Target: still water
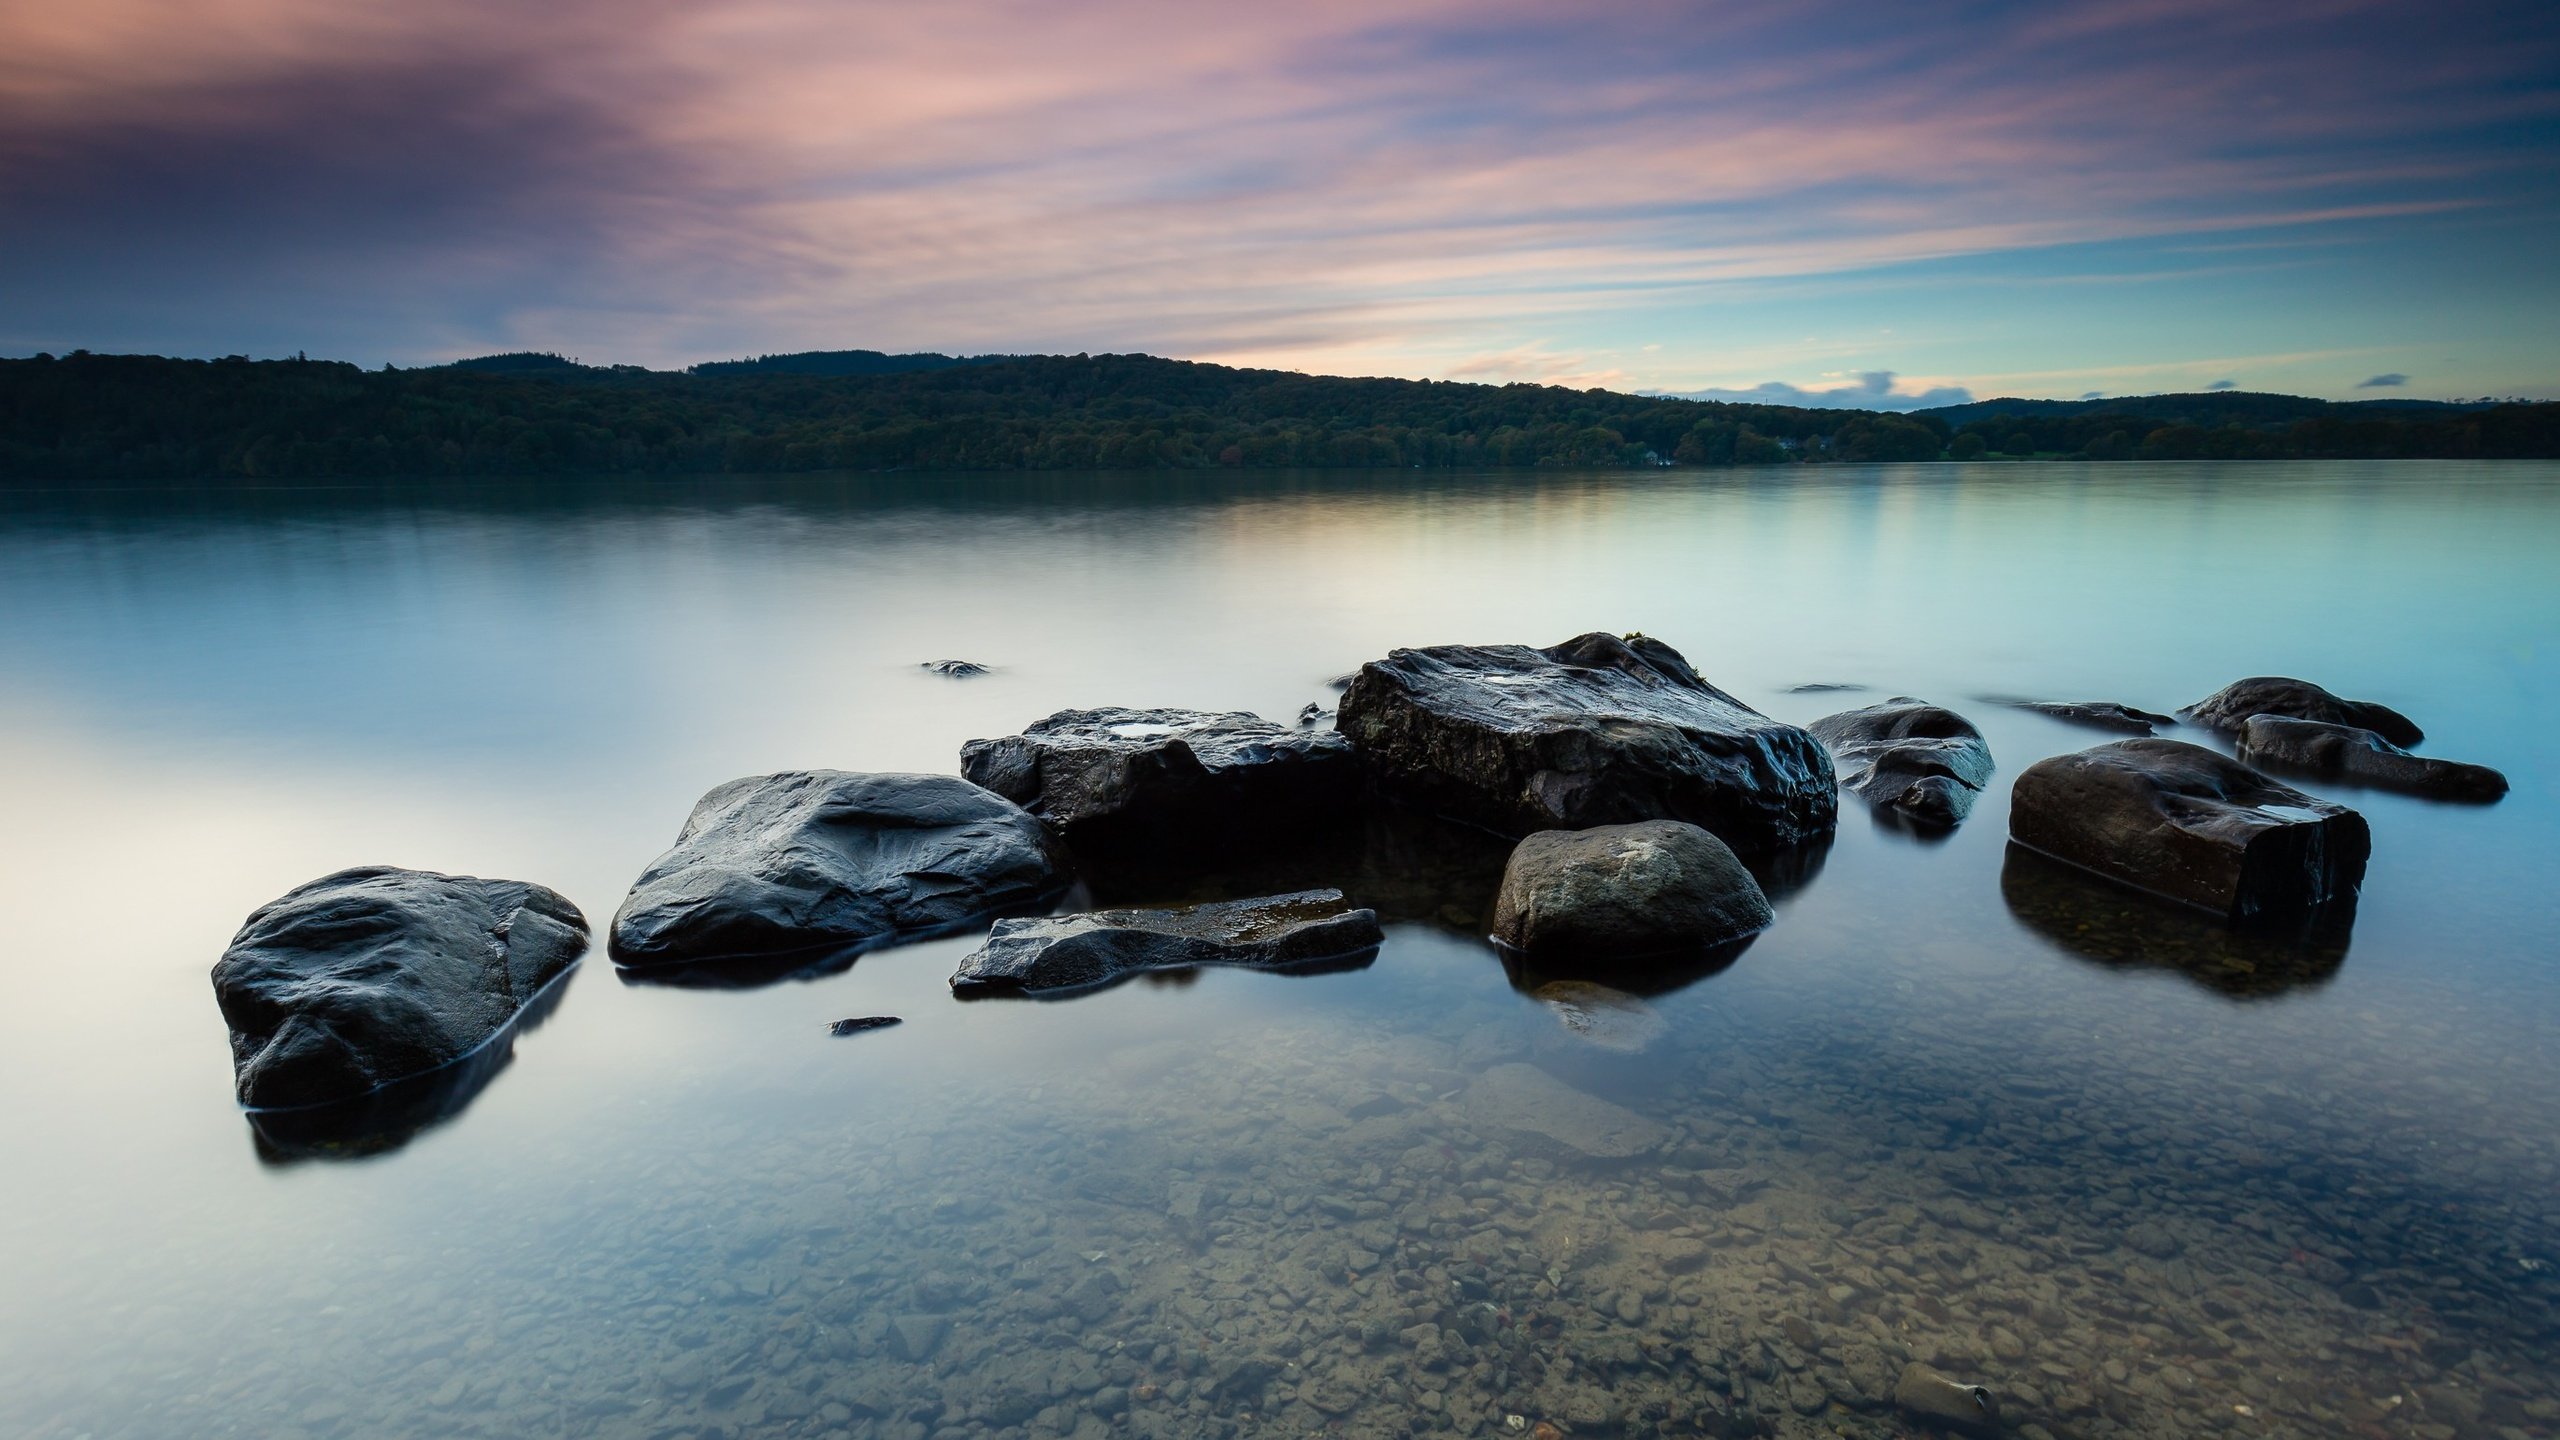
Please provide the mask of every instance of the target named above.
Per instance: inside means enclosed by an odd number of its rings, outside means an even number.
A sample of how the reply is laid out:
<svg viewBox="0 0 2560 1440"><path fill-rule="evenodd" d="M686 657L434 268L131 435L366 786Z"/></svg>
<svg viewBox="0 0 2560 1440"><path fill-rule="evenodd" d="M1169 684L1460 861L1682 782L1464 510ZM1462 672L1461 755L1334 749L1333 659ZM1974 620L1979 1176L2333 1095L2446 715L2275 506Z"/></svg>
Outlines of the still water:
<svg viewBox="0 0 2560 1440"><path fill-rule="evenodd" d="M25 1437L1028 1436L1904 1434L1884 1399L1910 1359L1991 1385L2017 1434L2518 1437L2560 1433L2560 740L2560 466L1938 466L1735 476L859 478L577 489L532 500L496 491L17 494L0 508L0 1433ZM783 767L953 771L958 747L1071 705L1173 705L1289 716L1393 645L1555 641L1595 628L1666 638L1724 689L1792 721L1899 693L1961 708L1988 734L2002 773L1962 831L1932 846L1879 827L1849 798L1828 859L1730 969L1581 1018L1514 987L1465 892L1399 920L1367 970L1306 978L1214 971L1053 1002L954 1002L944 984L970 936L873 953L842 974L734 991L625 984L596 954L457 1116L362 1159L262 1148L237 1109L206 969L255 905L340 866L380 862L549 883L601 923L710 785ZM2262 954L2106 895L2004 872L2005 782L2033 759L2109 739L1977 698L2112 699L2163 711L2255 673L2296 674L2416 717L2434 753L2505 769L2514 793L2485 809L2331 788L2372 820L2375 857L2346 953ZM1593 1158L1578 1141L1633 1114L1652 1143L1634 1160ZM874 1013L906 1024L839 1040L829 1021ZM965 681L918 668L947 657L996 667Z"/></svg>

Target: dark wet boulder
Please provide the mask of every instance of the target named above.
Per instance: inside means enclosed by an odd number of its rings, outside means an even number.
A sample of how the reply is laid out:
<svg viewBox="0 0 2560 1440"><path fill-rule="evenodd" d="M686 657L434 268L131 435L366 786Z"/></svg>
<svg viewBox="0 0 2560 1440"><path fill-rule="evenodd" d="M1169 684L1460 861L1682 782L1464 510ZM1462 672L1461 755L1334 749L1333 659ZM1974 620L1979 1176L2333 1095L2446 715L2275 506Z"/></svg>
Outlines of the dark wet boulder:
<svg viewBox="0 0 2560 1440"><path fill-rule="evenodd" d="M572 967L588 945L588 925L575 905L540 885L385 867L347 869L303 885L252 913L211 972L219 1006L229 1027L238 1097L252 1107L299 1107L345 1102L462 1061L503 1035L534 998Z"/></svg>
<svg viewBox="0 0 2560 1440"><path fill-rule="evenodd" d="M829 1033L840 1038L897 1026L903 1023L901 1017L891 1016L867 1016L840 1019L829 1025Z"/></svg>
<svg viewBox="0 0 2560 1440"><path fill-rule="evenodd" d="M1968 815L1994 768L1987 742L1970 722L1954 712L1906 697L1819 719L1807 728L1831 751L1843 787L1912 825L1934 829L1952 828Z"/></svg>
<svg viewBox="0 0 2560 1440"><path fill-rule="evenodd" d="M1754 935L1774 922L1774 914L1756 880L1724 842L1700 827L1680 821L1656 820L1573 831L1545 831L1524 838L1514 850L1504 873L1493 919L1493 936L1507 945L1532 954L1640 954L1705 951Z"/></svg>
<svg viewBox="0 0 2560 1440"><path fill-rule="evenodd" d="M2146 737L2155 733L2155 727L2177 723L2173 716L2146 711L2111 701L2058 702L2008 697L1992 697L1985 702L2039 714L2069 723Z"/></svg>
<svg viewBox="0 0 2560 1440"><path fill-rule="evenodd" d="M2415 746L2424 739L2422 730L2400 713L2378 703L2344 699L2304 680L2281 677L2255 677L2237 681L2178 712L2196 725L2236 735L2251 717L2262 714L2367 729L2398 746Z"/></svg>
<svg viewBox="0 0 2560 1440"><path fill-rule="evenodd" d="M948 776L852 773L820 770L747 777L717 787L698 801L673 847L647 867L614 919L611 948L617 964L651 966L857 948L948 932L1001 913L1042 905L1065 887L1051 843L1038 821L1009 800Z"/></svg>
<svg viewBox="0 0 2560 1440"><path fill-rule="evenodd" d="M1217 965L1288 971L1349 968L1366 962L1383 940L1375 911L1352 907L1340 891L1330 889L1177 908L1105 910L998 922L984 947L964 958L949 984L959 994L1039 993L1092 988L1144 971Z"/></svg>
<svg viewBox="0 0 2560 1440"><path fill-rule="evenodd" d="M2030 849L2109 878L2237 921L2295 914L2354 896L2360 884L2371 845L2366 821L2351 809L2292 790L2246 765L2199 746L2155 738L2125 740L2040 761L2020 775L2012 790L2011 838Z"/></svg>
<svg viewBox="0 0 2560 1440"><path fill-rule="evenodd" d="M1022 805L1079 848L1128 852L1216 842L1224 850L1255 840L1274 841L1354 815L1361 776L1349 742L1336 732L1279 725L1247 713L1108 708L1057 712L1014 736L966 743L960 765L965 778Z"/></svg>
<svg viewBox="0 0 2560 1440"><path fill-rule="evenodd" d="M2369 729L2262 714L2250 717L2241 728L2236 746L2241 759L2252 764L2328 777L2440 799L2484 803L2502 798L2510 787L2502 773L2488 767L2414 755Z"/></svg>
<svg viewBox="0 0 2560 1440"><path fill-rule="evenodd" d="M1382 789L1417 806L1510 835L1657 819L1684 820L1708 829L1739 850L1763 854L1826 836L1836 820L1837 790L1829 756L1806 730L1771 719L1704 681L1675 650L1657 640L1592 633L1542 650L1521 646L1448 646L1399 650L1362 668L1339 707L1337 719Z"/></svg>

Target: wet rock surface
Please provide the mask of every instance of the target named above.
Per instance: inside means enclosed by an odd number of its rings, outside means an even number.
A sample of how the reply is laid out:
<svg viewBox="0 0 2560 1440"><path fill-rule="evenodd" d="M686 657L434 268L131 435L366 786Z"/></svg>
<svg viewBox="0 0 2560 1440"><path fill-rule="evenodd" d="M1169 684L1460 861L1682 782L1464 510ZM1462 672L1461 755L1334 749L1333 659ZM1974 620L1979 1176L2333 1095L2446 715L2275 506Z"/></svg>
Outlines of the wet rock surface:
<svg viewBox="0 0 2560 1440"><path fill-rule="evenodd" d="M2361 882L2371 842L2364 818L2351 809L2295 791L2244 765L2198 746L2157 738L2126 740L2040 761L2018 776L2011 796L2011 838L2022 846L2127 885L2234 921L2295 916L2353 897Z"/></svg>
<svg viewBox="0 0 2560 1440"><path fill-rule="evenodd" d="M2236 748L2241 759L2250 764L2410 793L2430 798L2475 803L2493 802L2508 793L2506 776L2489 767L2415 755L2368 729L2263 714L2250 717L2239 730Z"/></svg>
<svg viewBox="0 0 2560 1440"><path fill-rule="evenodd" d="M2154 735L2155 727L2176 724L2176 717L2140 709L2112 701L2049 701L2010 697L1985 697L1985 702L2039 714L2065 722L2140 736Z"/></svg>
<svg viewBox="0 0 2560 1440"><path fill-rule="evenodd" d="M646 967L856 949L949 930L1047 901L1065 887L1059 863L1039 822L1018 806L973 784L945 776L853 773L821 770L748 777L717 787L698 802L673 847L647 867L612 924L612 955L621 966Z"/></svg>
<svg viewBox="0 0 2560 1440"><path fill-rule="evenodd" d="M991 667L976 662L959 659L945 659L929 662L921 662L920 667L934 674L949 678L973 678L991 673Z"/></svg>
<svg viewBox="0 0 2560 1440"><path fill-rule="evenodd" d="M1973 725L1955 712L1903 696L1879 704L1822 718L1807 727L1832 753L1841 786L1914 827L1937 830L1952 828L1968 815L1994 769L1988 744Z"/></svg>
<svg viewBox="0 0 2560 1440"><path fill-rule="evenodd" d="M1520 841L1506 866L1493 915L1493 934L1507 945L1538 955L1632 955L1713 949L1758 933L1774 922L1774 914L1755 879L1722 841L1700 827L1680 821L1655 820L1574 831L1542 831Z"/></svg>
<svg viewBox="0 0 2560 1440"><path fill-rule="evenodd" d="M238 1098L252 1107L303 1107L348 1102L464 1060L501 1037L536 997L571 968L588 946L588 923L567 899L540 885L386 867L358 867L308 882L251 914L212 970L213 988L230 1033Z"/></svg>
<svg viewBox="0 0 2560 1440"><path fill-rule="evenodd" d="M1351 906L1340 891L1330 889L1169 909L1119 909L999 921L984 946L964 958L949 985L958 994L1041 993L1093 988L1145 971L1212 965L1284 971L1357 966L1368 962L1383 938L1375 911Z"/></svg>
<svg viewBox="0 0 2560 1440"><path fill-rule="evenodd" d="M2344 699L2311 682L2285 677L2253 677L2235 682L2178 712L2198 726L2236 735L2252 716L2269 715L2372 730L2394 745L2407 747L2421 743L2424 737L2419 727L2395 710L2378 703Z"/></svg>
<svg viewBox="0 0 2560 1440"><path fill-rule="evenodd" d="M904 1022L898 1016L870 1016L839 1019L829 1026L830 1034L840 1037L852 1036L899 1025Z"/></svg>
<svg viewBox="0 0 2560 1440"><path fill-rule="evenodd" d="M1761 852L1802 844L1828 832L1836 818L1837 790L1829 757L1803 729L1770 719L1703 680L1676 651L1658 640L1593 633L1546 648L1454 645L1396 651L1363 667L1338 708L1337 727L1357 747L1378 785L1416 805L1512 835L1668 817L1700 825L1740 851Z"/></svg>
<svg viewBox="0 0 2560 1440"><path fill-rule="evenodd" d="M1354 820L1360 773L1348 740L1331 731L1280 725L1250 714L1167 709L1103 709L1058 711L1013 736L968 742L960 756L963 777L1021 804L1082 849L1165 850L1211 843L1219 853L1266 845L1312 829ZM1148 857L1163 864L1178 858L1168 852Z"/></svg>

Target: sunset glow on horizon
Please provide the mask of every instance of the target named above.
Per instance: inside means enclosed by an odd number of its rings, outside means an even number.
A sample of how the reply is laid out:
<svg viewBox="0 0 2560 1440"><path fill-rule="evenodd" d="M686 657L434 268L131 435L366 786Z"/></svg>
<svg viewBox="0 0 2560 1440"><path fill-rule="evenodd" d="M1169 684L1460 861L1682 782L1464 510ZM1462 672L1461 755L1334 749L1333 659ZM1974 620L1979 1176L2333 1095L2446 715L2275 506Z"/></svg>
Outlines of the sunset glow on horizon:
<svg viewBox="0 0 2560 1440"><path fill-rule="evenodd" d="M72 349L311 355L405 365L518 348L653 366L810 349L1146 353L1286 369L1905 406L1995 395L2073 396L2232 387L2332 396L2559 396L2560 13L2545 5L2123 0L2119 3L1466 5L1430 0L1254 7L965 0L943 5L436 0L392 8L306 0L0 0L0 355Z"/></svg>

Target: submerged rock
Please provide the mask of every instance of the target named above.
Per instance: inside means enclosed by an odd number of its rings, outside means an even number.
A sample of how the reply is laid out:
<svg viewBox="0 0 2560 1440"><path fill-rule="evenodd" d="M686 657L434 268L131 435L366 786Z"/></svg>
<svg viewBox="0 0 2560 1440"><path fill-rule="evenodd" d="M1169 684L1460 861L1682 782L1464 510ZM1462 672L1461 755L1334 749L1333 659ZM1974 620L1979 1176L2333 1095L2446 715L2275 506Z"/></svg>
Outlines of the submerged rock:
<svg viewBox="0 0 2560 1440"><path fill-rule="evenodd" d="M1459 645L1397 650L1363 668L1340 704L1337 721L1383 788L1422 807L1511 835L1662 818L1690 821L1741 850L1766 853L1826 835L1836 819L1837 793L1829 757L1808 732L1767 717L1704 681L1675 650L1657 640L1592 633L1548 648Z"/></svg>
<svg viewBox="0 0 2560 1440"><path fill-rule="evenodd" d="M1698 826L1675 820L1652 820L1576 831L1552 830L1531 835L1515 846L1505 871L1492 922L1496 939L1527 952L1638 954L1711 949L1757 933L1774 922L1774 913L1755 879L1723 841Z"/></svg>
<svg viewBox="0 0 2560 1440"><path fill-rule="evenodd" d="M2256 677L2240 680L2181 710L2179 714L2200 726L2236 735L2253 715L2269 715L2371 730L2396 746L2414 746L2424 739L2422 730L2400 713L2378 703L2343 699L2310 682L2284 677Z"/></svg>
<svg viewBox="0 0 2560 1440"><path fill-rule="evenodd" d="M2279 767L2447 800L2487 802L2501 798L2509 789L2506 776L2488 767L2414 755L2370 729L2264 714L2250 717L2240 729L2237 747L2240 758L2251 764Z"/></svg>
<svg viewBox="0 0 2560 1440"><path fill-rule="evenodd" d="M2371 837L2361 814L2291 789L2247 766L2201 747L2167 739L2130 739L2040 761L2021 775L2012 790L2011 835L2021 845L2128 885L2237 921L2298 914L2356 894L2369 854Z"/></svg>
<svg viewBox="0 0 2560 1440"><path fill-rule="evenodd" d="M612 957L625 966L651 966L861 947L950 931L999 913L1041 904L1064 888L1056 859L1040 823L1013 803L965 781L945 776L797 771L734 780L707 793L694 809L674 845L644 872L614 919Z"/></svg>
<svg viewBox="0 0 2560 1440"><path fill-rule="evenodd" d="M1994 764L1986 741L1972 724L1956 713L1905 696L1827 717L1807 727L1832 752L1842 786L1911 824L1930 829L1951 828L1966 818L1992 772Z"/></svg>
<svg viewBox="0 0 2560 1440"><path fill-rule="evenodd" d="M2056 702L2008 697L1986 697L1986 702L2035 713L2067 722L2134 735L2147 736L2155 734L2155 726L2176 724L2173 716L2146 711L2111 701Z"/></svg>
<svg viewBox="0 0 2560 1440"><path fill-rule="evenodd" d="M1905 1367L1891 1397L1896 1408L1915 1419L1971 1433L1991 1433L1999 1427L1999 1407L1989 1388L1954 1379L1916 1361Z"/></svg>
<svg viewBox="0 0 2560 1440"><path fill-rule="evenodd" d="M1080 848L1161 850L1213 841L1224 851L1292 834L1355 814L1360 771L1349 742L1337 733L1274 724L1251 714L1109 708L1061 711L1032 724L1021 735L967 742L961 754L964 777L1021 804Z"/></svg>
<svg viewBox="0 0 2560 1440"><path fill-rule="evenodd" d="M1532 1147L1597 1159L1624 1159L1658 1148L1670 1139L1673 1132L1659 1123L1616 1104L1572 1087L1531 1065L1514 1061L1489 1067L1468 1086L1463 1101L1467 1121L1478 1128L1502 1131Z"/></svg>
<svg viewBox="0 0 2560 1440"><path fill-rule="evenodd" d="M1639 997L1619 989L1587 981L1567 980L1545 983L1534 990L1531 996L1547 1008L1569 1034L1600 1048L1623 1053L1642 1053L1668 1034L1670 1028L1657 1009Z"/></svg>
<svg viewBox="0 0 2560 1440"><path fill-rule="evenodd" d="M1036 993L1096 987L1140 971L1220 965L1277 970L1327 969L1365 962L1383 940L1375 911L1350 906L1340 891L1330 889L1172 909L1097 911L999 922L984 947L964 958L949 984L957 994Z"/></svg>
<svg viewBox="0 0 2560 1440"><path fill-rule="evenodd" d="M230 1033L238 1098L254 1108L295 1107L344 1102L461 1061L504 1034L534 997L571 968L588 945L588 922L569 900L540 885L386 867L359 867L308 882L252 913L212 970L212 982Z"/></svg>

